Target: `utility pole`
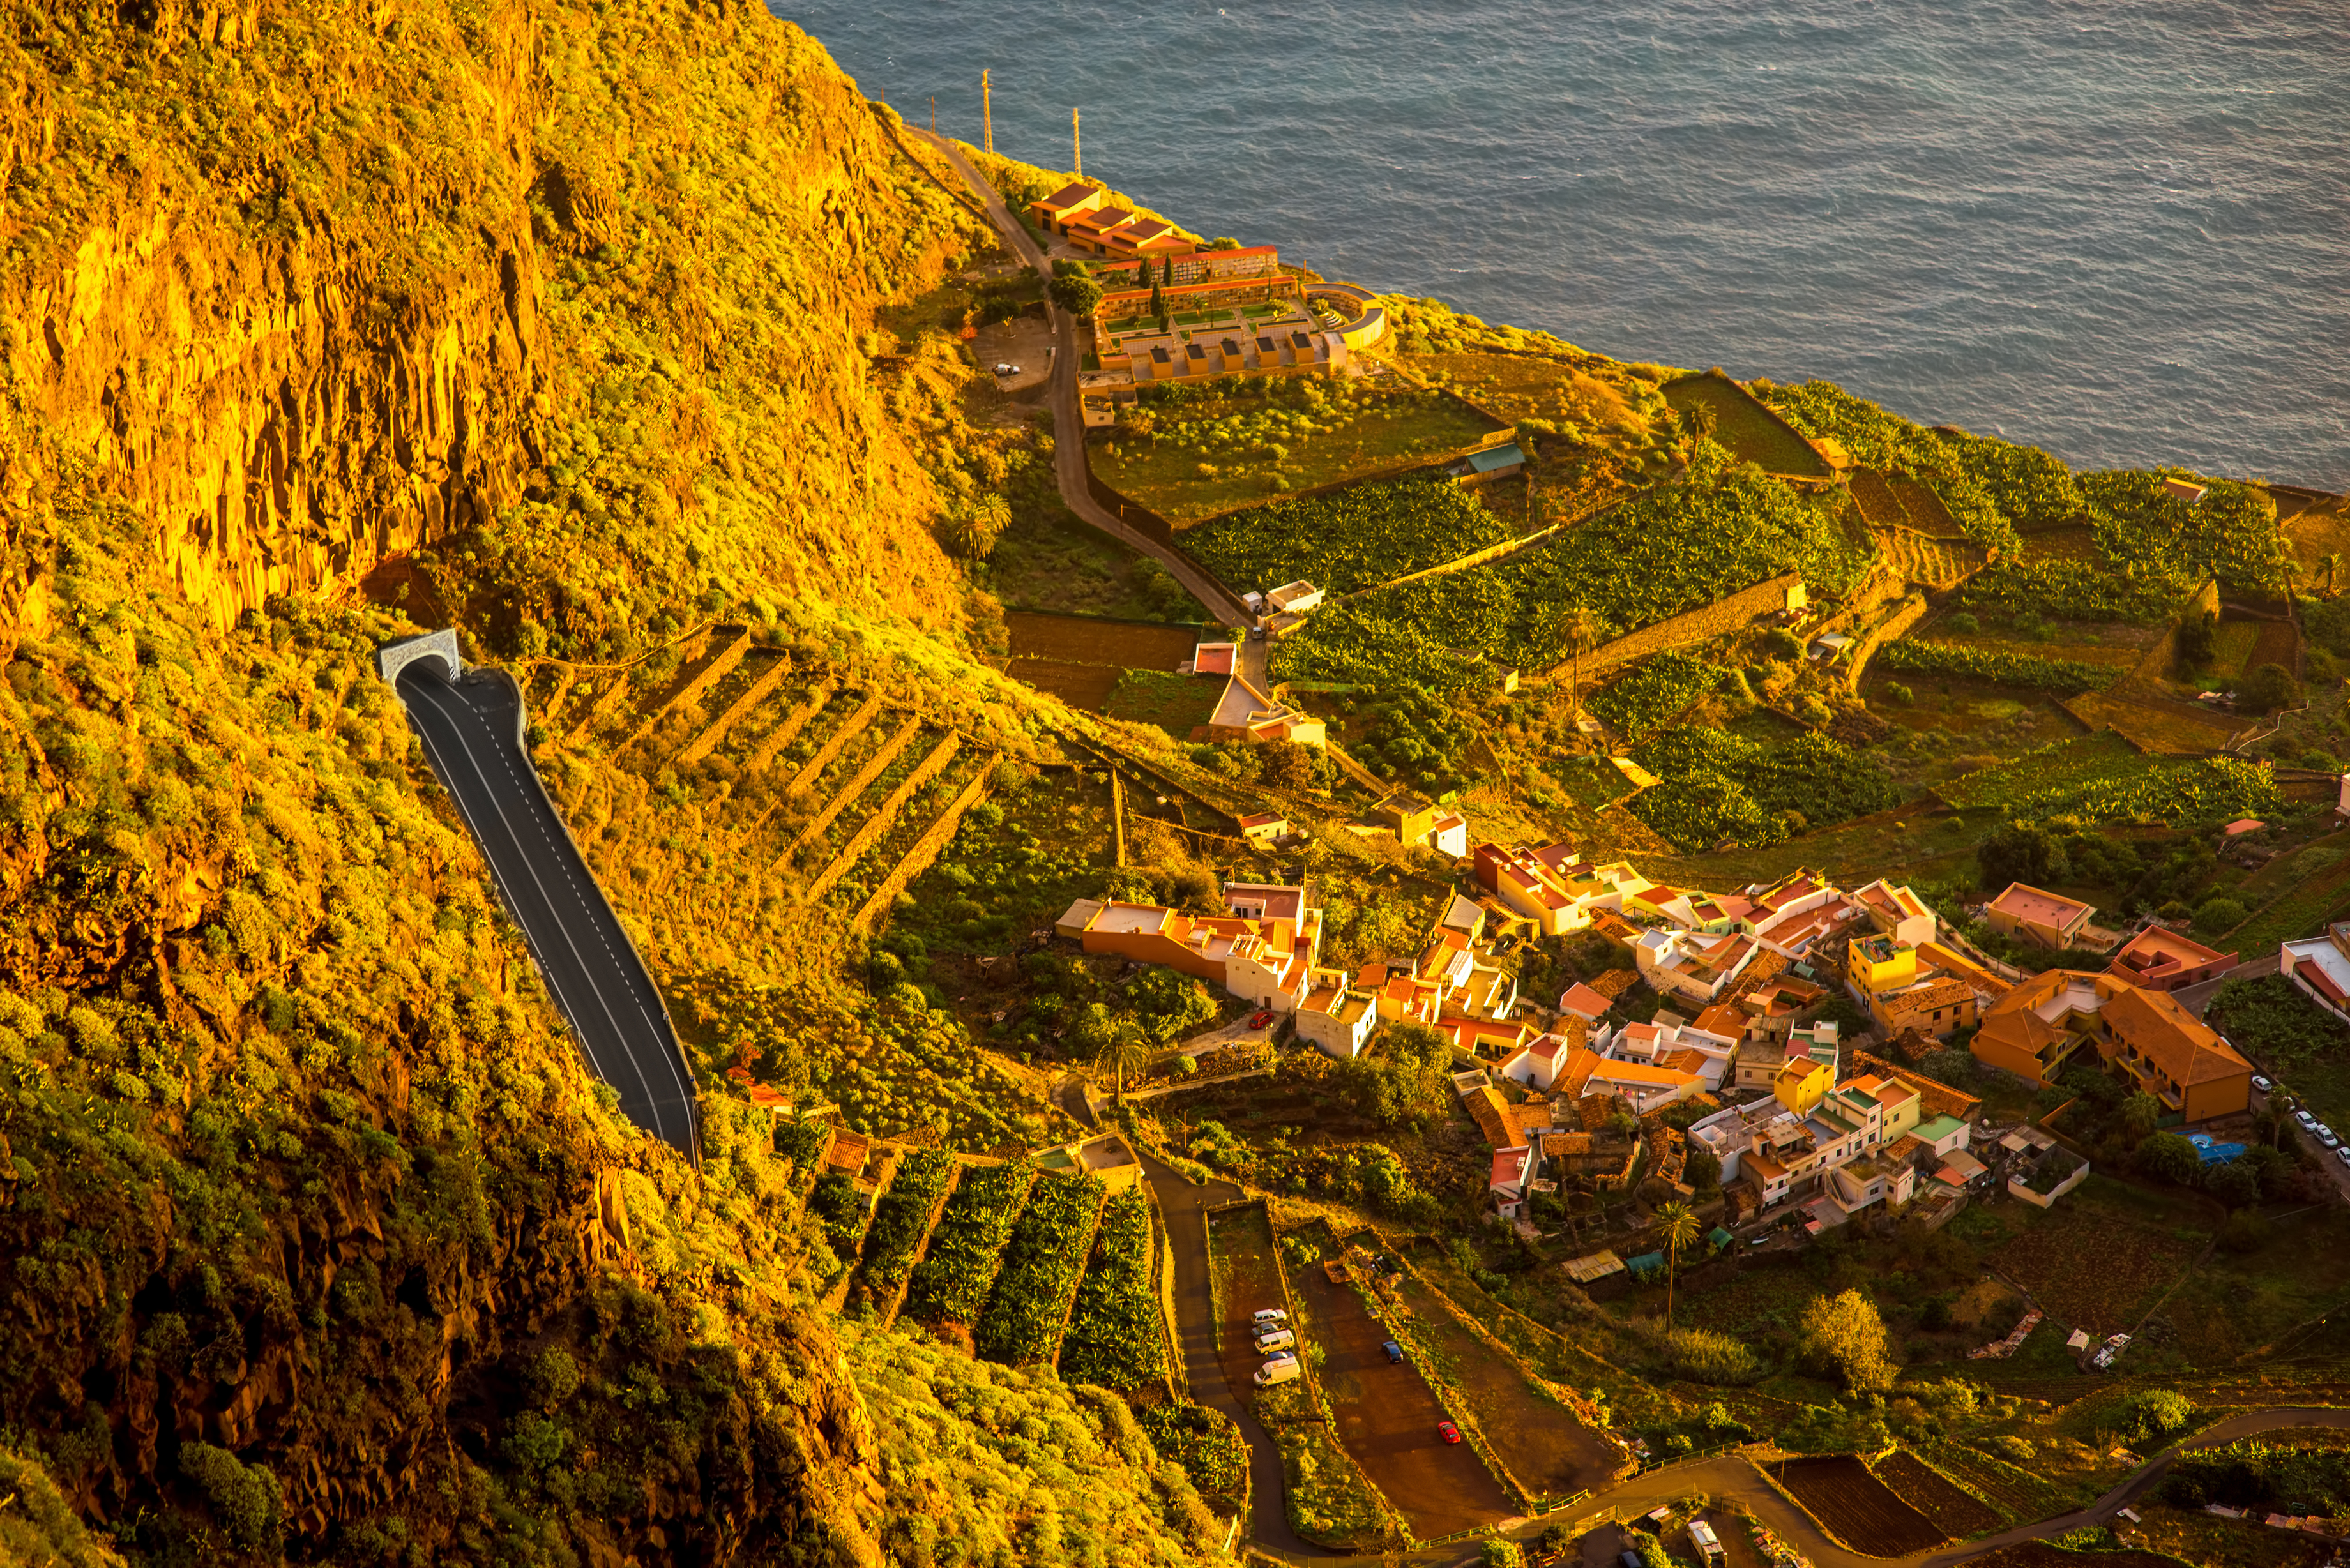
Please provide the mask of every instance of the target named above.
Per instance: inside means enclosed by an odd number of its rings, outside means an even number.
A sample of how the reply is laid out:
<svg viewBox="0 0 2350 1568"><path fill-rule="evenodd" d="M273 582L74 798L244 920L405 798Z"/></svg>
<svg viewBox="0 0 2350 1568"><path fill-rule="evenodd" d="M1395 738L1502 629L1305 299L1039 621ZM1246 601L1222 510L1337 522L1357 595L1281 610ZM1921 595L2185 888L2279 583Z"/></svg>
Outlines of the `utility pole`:
<svg viewBox="0 0 2350 1568"><path fill-rule="evenodd" d="M1083 178L1082 164L1082 145L1080 111L1073 106L1072 114L1073 151L1076 179L1081 182Z"/></svg>
<svg viewBox="0 0 2350 1568"><path fill-rule="evenodd" d="M983 68L983 143L985 151L991 155L994 153L992 126L992 102L988 69Z"/></svg>

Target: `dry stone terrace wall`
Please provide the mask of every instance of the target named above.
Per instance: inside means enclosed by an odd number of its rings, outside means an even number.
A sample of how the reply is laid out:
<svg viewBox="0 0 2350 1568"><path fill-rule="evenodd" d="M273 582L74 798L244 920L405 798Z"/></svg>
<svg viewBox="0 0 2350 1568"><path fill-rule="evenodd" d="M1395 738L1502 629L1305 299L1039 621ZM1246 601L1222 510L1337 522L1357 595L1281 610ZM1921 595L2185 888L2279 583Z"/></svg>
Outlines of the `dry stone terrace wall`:
<svg viewBox="0 0 2350 1568"><path fill-rule="evenodd" d="M1800 573L1788 572L1728 597L1710 606L1648 626L1591 651L1574 665L1580 677L1596 677L1619 665L1659 652L1703 642L1745 627L1761 617L1784 608L1788 588L1802 583ZM1568 668L1570 661L1561 660L1548 674Z"/></svg>

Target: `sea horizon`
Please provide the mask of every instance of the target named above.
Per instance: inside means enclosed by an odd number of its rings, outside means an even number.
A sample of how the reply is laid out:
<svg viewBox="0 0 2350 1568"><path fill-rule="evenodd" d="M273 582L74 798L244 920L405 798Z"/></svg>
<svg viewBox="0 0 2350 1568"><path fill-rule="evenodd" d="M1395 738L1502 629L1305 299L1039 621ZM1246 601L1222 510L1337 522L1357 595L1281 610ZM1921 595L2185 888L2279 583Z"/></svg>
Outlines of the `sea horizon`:
<svg viewBox="0 0 2350 1568"><path fill-rule="evenodd" d="M806 27L868 94L943 133L981 141L980 68L990 69L996 151L1053 170L1072 166L1070 109L1082 109L1086 173L1205 234L1280 244L1285 257L1380 291L1423 296L1617 357L1792 381L1821 376L1911 418L2045 447L2076 468L2180 466L2210 474L2350 489L2350 150L2328 116L2350 82L2350 32L2326 6L1994 0L1951 16L1878 0L1803 0L1760 16L1726 0L1642 0L1624 6L1490 5L1474 19L1407 4L1109 6L1015 0L992 5L769 0L772 11Z"/></svg>

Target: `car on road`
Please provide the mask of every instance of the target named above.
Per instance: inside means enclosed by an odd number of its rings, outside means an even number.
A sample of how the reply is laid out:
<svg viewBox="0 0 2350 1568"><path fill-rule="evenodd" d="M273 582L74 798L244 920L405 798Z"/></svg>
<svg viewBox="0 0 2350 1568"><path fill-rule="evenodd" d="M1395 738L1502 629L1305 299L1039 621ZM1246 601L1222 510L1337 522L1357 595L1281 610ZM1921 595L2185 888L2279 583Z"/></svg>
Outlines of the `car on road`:
<svg viewBox="0 0 2350 1568"><path fill-rule="evenodd" d="M1248 1029L1260 1031L1268 1027L1274 1020L1275 1014L1270 1010L1263 1010L1253 1014L1248 1022Z"/></svg>
<svg viewBox="0 0 2350 1568"><path fill-rule="evenodd" d="M1285 1324L1289 1315L1284 1309L1275 1308L1256 1309L1253 1314L1253 1320L1259 1326L1270 1324Z"/></svg>
<svg viewBox="0 0 2350 1568"><path fill-rule="evenodd" d="M2317 1125L2316 1119L2313 1114L2304 1108L2296 1110L2294 1114L2295 1120L2304 1128L2314 1130Z"/></svg>
<svg viewBox="0 0 2350 1568"><path fill-rule="evenodd" d="M2337 1158L2346 1166L2350 1166L2350 1147L2337 1148L2334 1152Z"/></svg>
<svg viewBox="0 0 2350 1568"><path fill-rule="evenodd" d="M2264 1093L2272 1091L2275 1085L2272 1081L2264 1075L2254 1075L2251 1080L2254 1086Z"/></svg>
<svg viewBox="0 0 2350 1568"><path fill-rule="evenodd" d="M1437 1425L1437 1434L1446 1444L1457 1444L1462 1442L1462 1437L1456 1426L1451 1420L1440 1420Z"/></svg>
<svg viewBox="0 0 2350 1568"><path fill-rule="evenodd" d="M1260 1386L1266 1386L1296 1379L1300 1375L1300 1366L1294 1356L1270 1362L1254 1375L1254 1383Z"/></svg>
<svg viewBox="0 0 2350 1568"><path fill-rule="evenodd" d="M1382 1348L1390 1364L1401 1364L1405 1359L1405 1354L1399 1342L1389 1341L1383 1344Z"/></svg>
<svg viewBox="0 0 2350 1568"><path fill-rule="evenodd" d="M2331 1127L2320 1123L2314 1130L2321 1143L2329 1149L2340 1147L2341 1139Z"/></svg>
<svg viewBox="0 0 2350 1568"><path fill-rule="evenodd" d="M994 373L1000 377L1014 376L1022 373L1022 366L1006 362L999 362L994 367Z"/></svg>
<svg viewBox="0 0 2350 1568"><path fill-rule="evenodd" d="M1295 1345L1295 1337L1293 1332L1286 1328L1275 1328L1260 1332L1255 1337L1255 1347L1261 1354L1291 1348Z"/></svg>

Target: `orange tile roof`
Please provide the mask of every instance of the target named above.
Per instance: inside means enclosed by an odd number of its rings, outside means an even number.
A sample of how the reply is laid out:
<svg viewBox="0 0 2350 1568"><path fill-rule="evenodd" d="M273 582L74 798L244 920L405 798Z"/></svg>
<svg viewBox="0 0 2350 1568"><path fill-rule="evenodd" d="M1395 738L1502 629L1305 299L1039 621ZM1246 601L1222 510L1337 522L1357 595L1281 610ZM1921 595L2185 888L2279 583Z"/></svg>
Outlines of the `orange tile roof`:
<svg viewBox="0 0 2350 1568"><path fill-rule="evenodd" d="M2093 906L2015 881L1989 903L1988 908L2022 922L2045 926L2060 930L2074 921L2085 919L2094 913Z"/></svg>
<svg viewBox="0 0 2350 1568"><path fill-rule="evenodd" d="M1492 1147L1507 1147L1515 1142L1509 1120L1509 1106L1501 1095L1489 1085L1481 1085L1467 1099L1467 1108Z"/></svg>

